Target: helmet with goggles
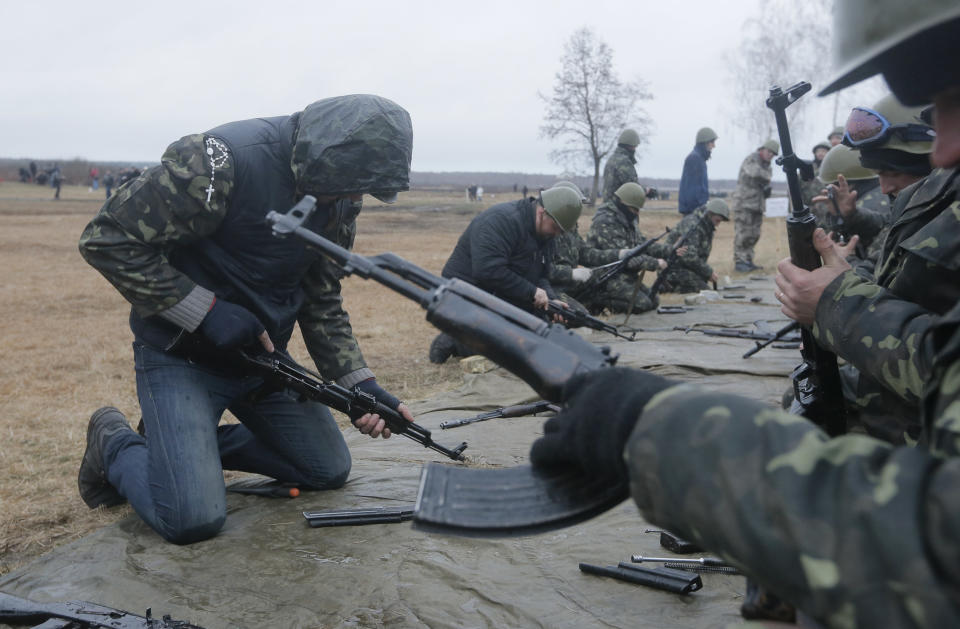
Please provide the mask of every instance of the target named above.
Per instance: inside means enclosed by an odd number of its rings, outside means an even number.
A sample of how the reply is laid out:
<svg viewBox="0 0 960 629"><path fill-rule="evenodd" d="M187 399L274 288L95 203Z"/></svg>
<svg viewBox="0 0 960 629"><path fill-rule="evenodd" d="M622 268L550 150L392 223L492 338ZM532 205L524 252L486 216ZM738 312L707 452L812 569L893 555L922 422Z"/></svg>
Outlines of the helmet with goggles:
<svg viewBox="0 0 960 629"><path fill-rule="evenodd" d="M891 149L918 154L926 154L931 152L935 133L931 126L924 122L921 117L924 107L905 107L892 93L879 101L871 108L856 107L851 111L844 129L843 144L862 150Z"/></svg>

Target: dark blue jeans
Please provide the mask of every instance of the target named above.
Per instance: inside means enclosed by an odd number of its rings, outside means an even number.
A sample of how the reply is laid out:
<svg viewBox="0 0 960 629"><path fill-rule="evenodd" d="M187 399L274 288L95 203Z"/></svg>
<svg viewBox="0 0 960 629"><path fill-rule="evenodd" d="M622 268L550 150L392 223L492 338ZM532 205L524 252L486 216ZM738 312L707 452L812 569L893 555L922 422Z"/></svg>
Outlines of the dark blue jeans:
<svg viewBox="0 0 960 629"><path fill-rule="evenodd" d="M328 408L318 403L298 401L285 392L273 392L261 397L252 395L262 385L262 379L207 367L135 342L134 346L137 388L147 439L132 432L112 439L105 447L104 458L108 481L128 500L140 517L168 541L184 544L211 538L222 528L226 515L223 469L253 472L311 489L334 489L344 485L351 467L351 456L342 435ZM229 409L243 424L218 425L224 410Z"/></svg>

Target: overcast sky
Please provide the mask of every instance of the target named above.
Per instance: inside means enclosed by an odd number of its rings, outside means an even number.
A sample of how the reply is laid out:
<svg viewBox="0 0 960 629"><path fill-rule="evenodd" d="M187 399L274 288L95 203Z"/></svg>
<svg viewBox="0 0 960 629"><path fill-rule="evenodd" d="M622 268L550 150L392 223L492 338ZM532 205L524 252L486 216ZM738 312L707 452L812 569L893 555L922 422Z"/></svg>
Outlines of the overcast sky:
<svg viewBox="0 0 960 629"><path fill-rule="evenodd" d="M413 170L559 173L561 168L548 159L551 143L538 137L544 106L537 93L549 94L566 39L584 25L614 49L614 67L621 79L644 78L655 96L644 105L654 123L650 144L643 149L637 167L642 177L677 177L699 126L712 126L720 136L709 168L710 178L735 178L742 159L764 139L745 137L727 118L732 107L724 54L736 49L744 20L756 13L758 0L722 3L711 0L607 2L603 0L564 2L348 1L254 1L70 2L4 3L0 45L6 76L0 96L0 157L156 161L172 140L233 120L291 113L320 98L351 93L376 93L407 107L414 124ZM829 115L794 142L806 151L830 129ZM806 77L784 77L786 84Z"/></svg>

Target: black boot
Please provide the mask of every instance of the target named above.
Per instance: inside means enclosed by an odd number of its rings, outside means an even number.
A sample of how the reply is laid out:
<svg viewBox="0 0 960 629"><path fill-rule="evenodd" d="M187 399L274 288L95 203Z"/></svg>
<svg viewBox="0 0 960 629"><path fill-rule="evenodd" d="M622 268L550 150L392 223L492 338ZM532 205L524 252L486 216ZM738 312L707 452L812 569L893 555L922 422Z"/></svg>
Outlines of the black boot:
<svg viewBox="0 0 960 629"><path fill-rule="evenodd" d="M443 364L452 356L456 354L456 342L454 338L444 333L439 333L431 343L429 351L429 360L435 364Z"/></svg>
<svg viewBox="0 0 960 629"><path fill-rule="evenodd" d="M89 421L87 433L87 446L79 469L78 480L79 493L84 502L91 508L121 504L126 501L107 480L103 459L104 448L107 441L119 433L126 431L133 432L122 413L114 407L104 407L94 412Z"/></svg>

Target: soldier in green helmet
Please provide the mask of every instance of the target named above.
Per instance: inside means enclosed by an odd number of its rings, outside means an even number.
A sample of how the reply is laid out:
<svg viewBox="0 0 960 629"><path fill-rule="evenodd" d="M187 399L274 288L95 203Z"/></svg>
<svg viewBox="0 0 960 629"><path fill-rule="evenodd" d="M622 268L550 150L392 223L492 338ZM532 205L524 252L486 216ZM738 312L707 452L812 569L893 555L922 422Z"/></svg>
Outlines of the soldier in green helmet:
<svg viewBox="0 0 960 629"><path fill-rule="evenodd" d="M685 253L679 256L674 264L666 270L661 292L689 293L698 292L709 287L708 282L714 283L718 282L718 275L708 262L716 228L723 222L731 220L728 206L722 199L714 198L690 214L684 217L667 236L665 244L668 248L683 235L687 236L684 241Z"/></svg>
<svg viewBox="0 0 960 629"><path fill-rule="evenodd" d="M642 186L634 182L623 183L616 191L612 201L601 205L594 216L586 240L589 247L608 250L633 248L645 240L638 227L639 212L646 202L646 194ZM669 254L669 249L660 243L655 243L646 252L630 260L622 271L608 281L591 296L586 304L594 313L603 311L640 313L656 308L656 303L649 296L647 287L642 284L639 277L639 271L659 271L667 266L665 259Z"/></svg>
<svg viewBox="0 0 960 629"><path fill-rule="evenodd" d="M678 199L678 211L682 214L688 214L704 205L709 199L709 184L707 170L707 162L710 158L718 137L715 131L708 127L703 127L696 133L695 146L691 152L685 159L679 184Z"/></svg>
<svg viewBox="0 0 960 629"><path fill-rule="evenodd" d="M828 135L827 140L831 148L841 143L843 137L844 131L844 126L836 126Z"/></svg>
<svg viewBox="0 0 960 629"><path fill-rule="evenodd" d="M478 214L464 231L442 270L443 277L460 279L477 286L527 311L534 312L547 310L549 300L557 300L558 296L549 280L555 237L575 228L582 209L582 194L568 187L561 186L543 190L537 198L527 198L495 205ZM430 362L439 364L454 356L465 355L469 353L449 335L441 333L432 341L429 353Z"/></svg>
<svg viewBox="0 0 960 629"><path fill-rule="evenodd" d="M587 313L588 308L569 295L589 281L592 275L592 268L617 261L625 251L621 249L599 249L588 245L579 233L577 223L573 228L556 237L554 243L554 250L549 273L549 280L554 289L559 293L559 298L573 308ZM559 181L551 187L566 187L575 191L585 204L587 200L578 186L571 181Z"/></svg>
<svg viewBox="0 0 960 629"><path fill-rule="evenodd" d="M619 135L617 146L608 158L605 164L603 174L603 202L610 202L616 190L626 182L638 182L638 175L635 167L636 159L635 155L636 149L640 142L640 136L636 130L628 128L623 130Z"/></svg>
<svg viewBox="0 0 960 629"><path fill-rule="evenodd" d="M727 559L755 581L797 607L804 626L817 624L832 628L912 627L928 628L960 626L960 438L956 410L960 402L960 307L955 294L930 298L953 300L941 316L911 303L883 287L866 285L844 263L822 229L813 239L826 264L812 272L781 265L777 294L787 314L812 327L819 343L855 361L871 352L900 359L870 371L892 390L918 398L920 439L916 446L891 444L860 433L831 438L806 419L771 409L765 403L670 381L644 371L615 368L596 371L567 383L563 411L552 419L530 453L534 466L578 469L593 479L628 488L646 520ZM841 70L824 94L880 73L901 102L911 107L934 101L937 138L930 158L936 169L927 179L899 193L894 216L934 214L889 254L902 270L924 267L946 276L950 242L938 237L960 221L957 168L960 164L960 64L954 50L960 34L960 4L952 0L917 0L907 3L884 0L838 0L835 15L835 56ZM817 294L813 308L800 305L807 293ZM878 122L871 132L878 137L890 130ZM915 291L931 290L914 276ZM842 303L859 299L858 309Z"/></svg>
<svg viewBox="0 0 960 629"><path fill-rule="evenodd" d="M769 138L756 150L746 157L741 166L736 189L730 197L735 228L734 253L735 271L746 272L763 269L753 262L754 248L760 236L766 200L770 195L770 184L772 176L771 161L779 152L779 143Z"/></svg>
<svg viewBox="0 0 960 629"><path fill-rule="evenodd" d="M827 141L820 141L812 148L813 159L811 163L813 170L813 177L808 180L801 180L801 193L804 204L809 207L821 225L827 211L827 204L817 202L813 202L813 198L820 195L824 185L819 176L820 168L824 158L832 147Z"/></svg>

